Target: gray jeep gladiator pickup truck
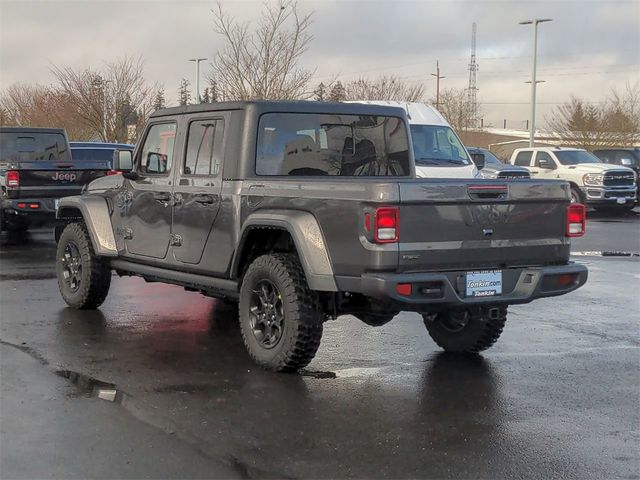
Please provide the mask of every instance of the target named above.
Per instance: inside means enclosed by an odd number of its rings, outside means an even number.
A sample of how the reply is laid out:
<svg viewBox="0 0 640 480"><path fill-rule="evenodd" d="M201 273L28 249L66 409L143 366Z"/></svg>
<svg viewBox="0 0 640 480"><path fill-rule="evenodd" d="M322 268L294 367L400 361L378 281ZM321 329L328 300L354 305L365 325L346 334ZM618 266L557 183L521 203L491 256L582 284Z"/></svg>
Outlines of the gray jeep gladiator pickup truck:
<svg viewBox="0 0 640 480"><path fill-rule="evenodd" d="M237 302L242 336L250 356L263 367L278 371L294 371L310 363L319 346L325 321L349 313L371 326L382 326L403 310L421 313L430 336L446 351L477 352L492 346L503 330L509 304L526 303L538 298L561 295L579 288L587 279L587 268L569 261L570 237L584 234L584 206L570 203L570 188L566 182L530 180L416 179L406 112L401 108L371 105L312 102L255 102L194 105L160 110L152 115L134 153L120 151L113 168L125 173L93 180L80 196L62 198L57 214L60 224L56 227L58 284L64 300L73 308L97 308L106 298L113 272L176 285L210 296Z"/></svg>

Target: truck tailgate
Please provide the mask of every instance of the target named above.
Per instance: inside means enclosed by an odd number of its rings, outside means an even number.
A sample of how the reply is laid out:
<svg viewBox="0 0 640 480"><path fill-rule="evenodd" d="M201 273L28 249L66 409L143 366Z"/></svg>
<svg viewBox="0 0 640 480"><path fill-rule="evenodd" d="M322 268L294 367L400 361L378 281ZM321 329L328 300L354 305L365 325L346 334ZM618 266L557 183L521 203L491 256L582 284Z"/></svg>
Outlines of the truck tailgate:
<svg viewBox="0 0 640 480"><path fill-rule="evenodd" d="M484 269L566 263L569 257L569 239L565 237L566 208L569 202L569 188L567 183L558 181L517 180L512 182L481 180L462 181L458 180L427 181L400 181L399 272L410 272L453 269Z"/></svg>
<svg viewBox="0 0 640 480"><path fill-rule="evenodd" d="M105 175L109 169L109 165L105 163L93 163L89 169L88 165L62 164L56 164L52 162L35 162L27 164L21 164L19 170L20 177L19 198L37 198L52 197L57 198L79 194L83 186L93 180Z"/></svg>

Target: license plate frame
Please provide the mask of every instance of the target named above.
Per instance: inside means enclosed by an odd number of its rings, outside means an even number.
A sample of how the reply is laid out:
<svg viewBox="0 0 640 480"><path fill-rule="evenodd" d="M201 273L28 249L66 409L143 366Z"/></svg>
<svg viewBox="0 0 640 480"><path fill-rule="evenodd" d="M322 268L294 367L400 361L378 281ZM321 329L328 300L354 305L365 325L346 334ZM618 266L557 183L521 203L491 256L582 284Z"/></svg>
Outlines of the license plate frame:
<svg viewBox="0 0 640 480"><path fill-rule="evenodd" d="M492 297L502 295L503 279L503 274L502 270L483 270L481 271L475 271L467 272L465 276L465 291L466 297L476 298L485 297Z"/></svg>

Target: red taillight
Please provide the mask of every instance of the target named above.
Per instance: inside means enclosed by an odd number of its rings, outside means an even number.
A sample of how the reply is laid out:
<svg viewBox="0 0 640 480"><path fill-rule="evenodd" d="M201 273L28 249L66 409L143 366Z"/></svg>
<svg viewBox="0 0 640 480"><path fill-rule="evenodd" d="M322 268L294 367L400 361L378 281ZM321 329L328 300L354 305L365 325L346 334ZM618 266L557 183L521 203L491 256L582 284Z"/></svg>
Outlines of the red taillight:
<svg viewBox="0 0 640 480"><path fill-rule="evenodd" d="M399 295L406 296L411 296L412 294L412 285L410 284L397 284L396 287L396 291Z"/></svg>
<svg viewBox="0 0 640 480"><path fill-rule="evenodd" d="M122 172L120 171L114 170L111 170L107 171L106 175L109 176L122 174Z"/></svg>
<svg viewBox="0 0 640 480"><path fill-rule="evenodd" d="M10 170L8 171L7 171L5 176L6 178L6 186L10 188L15 188L19 187L20 183L20 175L18 171Z"/></svg>
<svg viewBox="0 0 640 480"><path fill-rule="evenodd" d="M25 208L26 208L27 204L21 202L17 204L18 208L22 209Z"/></svg>
<svg viewBox="0 0 640 480"><path fill-rule="evenodd" d="M586 230L586 209L584 205L576 203L568 205L566 215L566 237L579 237L584 235Z"/></svg>
<svg viewBox="0 0 640 480"><path fill-rule="evenodd" d="M39 209L40 207L41 206L37 203L30 203L29 206L30 209Z"/></svg>
<svg viewBox="0 0 640 480"><path fill-rule="evenodd" d="M398 241L398 224L399 212L397 207L383 207L376 209L375 213L374 236L375 243L393 243Z"/></svg>

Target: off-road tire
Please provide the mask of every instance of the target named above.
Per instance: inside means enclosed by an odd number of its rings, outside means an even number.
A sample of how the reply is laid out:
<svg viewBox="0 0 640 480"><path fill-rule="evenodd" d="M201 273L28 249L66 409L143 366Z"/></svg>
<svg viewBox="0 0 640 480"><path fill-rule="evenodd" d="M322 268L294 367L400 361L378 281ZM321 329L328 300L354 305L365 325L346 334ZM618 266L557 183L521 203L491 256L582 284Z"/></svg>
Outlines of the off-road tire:
<svg viewBox="0 0 640 480"><path fill-rule="evenodd" d="M489 318L487 309L471 312L469 320L465 326L457 332L446 328L444 322L453 311L445 311L432 316L423 314L423 319L428 332L437 345L448 352L463 353L477 353L491 347L499 338L503 330L507 317L507 307L499 307L499 315L493 319Z"/></svg>
<svg viewBox="0 0 640 480"><path fill-rule="evenodd" d="M66 225L57 243L56 260L56 271L60 293L67 304L71 307L78 309L95 309L103 303L109 291L111 280L111 269L107 262L96 255L88 232L84 223L74 222ZM80 262L81 268L80 282L77 290L73 291L66 283L64 277L64 266L63 259L66 246L71 242L76 246L81 258Z"/></svg>
<svg viewBox="0 0 640 480"><path fill-rule="evenodd" d="M364 323L369 326L374 327L380 327L390 322L398 313L393 313L391 314L356 314L355 316Z"/></svg>
<svg viewBox="0 0 640 480"><path fill-rule="evenodd" d="M241 332L246 349L253 360L265 369L280 372L292 372L306 366L314 357L319 347L323 329L322 316L317 293L309 288L297 255L279 253L263 255L255 259L248 268L243 278L240 290L239 309L239 319ZM277 344L270 348L266 348L259 343L252 329L250 309L253 290L263 280L268 280L276 287L280 294L284 318L281 336Z"/></svg>

